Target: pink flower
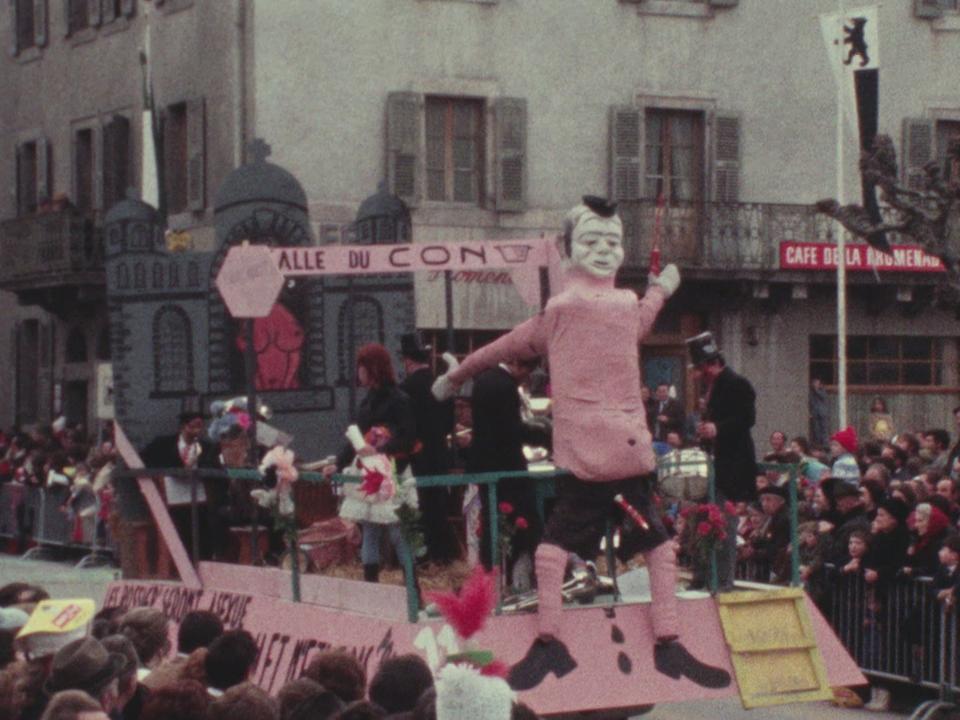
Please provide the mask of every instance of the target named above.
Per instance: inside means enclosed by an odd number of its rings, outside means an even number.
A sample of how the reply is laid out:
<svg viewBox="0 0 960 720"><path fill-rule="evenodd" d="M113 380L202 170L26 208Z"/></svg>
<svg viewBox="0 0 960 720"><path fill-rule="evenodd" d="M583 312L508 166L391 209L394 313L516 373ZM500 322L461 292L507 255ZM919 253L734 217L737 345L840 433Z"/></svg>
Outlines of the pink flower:
<svg viewBox="0 0 960 720"><path fill-rule="evenodd" d="M363 479L360 486L361 491L368 495L373 495L378 493L386 477L383 473L378 470L372 469L364 469L363 474Z"/></svg>
<svg viewBox="0 0 960 720"><path fill-rule="evenodd" d="M524 530L528 528L528 523L524 517L518 517L515 522L516 529L520 530Z"/></svg>
<svg viewBox="0 0 960 720"><path fill-rule="evenodd" d="M705 521L701 521L697 526L696 531L699 537L707 537L711 532L711 527L709 523Z"/></svg>
<svg viewBox="0 0 960 720"><path fill-rule="evenodd" d="M501 513L507 515L514 513L514 508L512 504L506 501L502 501L498 504L498 508Z"/></svg>

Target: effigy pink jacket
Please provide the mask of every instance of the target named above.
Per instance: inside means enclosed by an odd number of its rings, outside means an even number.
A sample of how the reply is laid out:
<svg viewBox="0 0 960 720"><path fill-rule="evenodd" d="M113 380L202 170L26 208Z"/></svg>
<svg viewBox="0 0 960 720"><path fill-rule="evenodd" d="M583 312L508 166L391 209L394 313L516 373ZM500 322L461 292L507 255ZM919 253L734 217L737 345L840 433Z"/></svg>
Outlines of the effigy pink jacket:
<svg viewBox="0 0 960 720"><path fill-rule="evenodd" d="M612 277L598 278L575 270L566 275L564 291L549 300L544 310L497 340L469 355L448 377L458 385L483 370L509 360L548 356L553 405L554 461L557 466L586 481L610 481L652 472L656 465L640 389L639 344L648 334L668 295L660 286L651 286L641 300L633 291L614 288Z"/></svg>

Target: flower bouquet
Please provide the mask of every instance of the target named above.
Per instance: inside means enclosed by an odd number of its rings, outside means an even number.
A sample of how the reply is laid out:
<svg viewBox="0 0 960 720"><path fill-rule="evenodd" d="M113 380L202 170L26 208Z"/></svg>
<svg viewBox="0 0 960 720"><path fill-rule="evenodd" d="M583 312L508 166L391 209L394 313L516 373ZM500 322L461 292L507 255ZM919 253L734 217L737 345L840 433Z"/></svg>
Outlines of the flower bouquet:
<svg viewBox="0 0 960 720"><path fill-rule="evenodd" d="M296 531L295 514L295 504L293 498L293 483L298 479L299 473L294 465L295 455L293 451L279 445L269 450L262 460L259 469L263 479L262 487L251 490L250 494L259 505L273 512L275 528L283 532L288 541L290 535Z"/></svg>
<svg viewBox="0 0 960 720"><path fill-rule="evenodd" d="M391 438L390 430L381 426L373 426L364 435L356 425L352 425L347 429L346 436L358 453L353 463L344 469L343 474L359 477L359 482L345 483L343 490L344 499L340 509L340 517L352 521L391 524L399 520L397 512L402 505L408 505L415 510L417 506L415 481L409 468L398 477L395 460L389 455L380 451ZM375 454L360 455L359 451L365 447L372 447L379 451Z"/></svg>
<svg viewBox="0 0 960 720"><path fill-rule="evenodd" d="M727 501L721 507L713 503L702 503L690 506L681 511L681 515L690 531L691 548L692 554L704 564L708 563L714 550L727 539L728 531L728 519L736 515L736 509L732 502Z"/></svg>

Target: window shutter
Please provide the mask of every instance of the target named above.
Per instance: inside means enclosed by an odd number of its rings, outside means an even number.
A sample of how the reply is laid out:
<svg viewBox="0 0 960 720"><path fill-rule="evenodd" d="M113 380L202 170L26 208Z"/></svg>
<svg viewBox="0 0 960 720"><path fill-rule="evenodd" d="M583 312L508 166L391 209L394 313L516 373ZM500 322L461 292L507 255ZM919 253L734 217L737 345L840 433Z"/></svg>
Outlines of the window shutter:
<svg viewBox="0 0 960 720"><path fill-rule="evenodd" d="M103 133L102 175L103 191L103 211L107 212L115 204L124 198L130 175L129 170L129 153L130 121L124 116L116 114L104 128Z"/></svg>
<svg viewBox="0 0 960 720"><path fill-rule="evenodd" d="M116 176L115 178L116 135L115 120L111 119L102 129L102 151L100 157L101 176L102 188L101 192L102 210L105 214L118 199L115 194Z"/></svg>
<svg viewBox="0 0 960 720"><path fill-rule="evenodd" d="M420 146L422 135L423 112L421 96L415 93L401 92L393 92L388 95L387 102L387 175L391 192L401 198L411 207L416 206L420 199L419 164Z"/></svg>
<svg viewBox="0 0 960 720"><path fill-rule="evenodd" d="M33 0L34 26L34 42L37 47L43 47L47 45L48 38L47 5L47 0Z"/></svg>
<svg viewBox="0 0 960 720"><path fill-rule="evenodd" d="M526 181L527 103L525 98L500 98L494 101L494 112L496 127L496 141L495 178L496 185L495 206L498 211L522 211L526 209Z"/></svg>
<svg viewBox="0 0 960 720"><path fill-rule="evenodd" d="M73 0L61 0L62 16L64 36L69 38L72 33L72 26L71 22L72 12L72 6Z"/></svg>
<svg viewBox="0 0 960 720"><path fill-rule="evenodd" d="M16 150L16 171L17 175L16 190L17 197L16 202L17 212L18 216L26 215L28 207L28 201L33 195L34 188L31 187L32 181L31 175L27 172L26 147L24 144L18 144Z"/></svg>
<svg viewBox="0 0 960 720"><path fill-rule="evenodd" d="M18 32L18 21L19 23L16 0L8 0L9 9L10 29L9 46L8 51L10 55L16 57L19 51Z"/></svg>
<svg viewBox="0 0 960 720"><path fill-rule="evenodd" d="M104 206L104 141L102 129L101 132L93 132L94 157L93 162L92 200L94 209L102 212L106 210Z"/></svg>
<svg viewBox="0 0 960 720"><path fill-rule="evenodd" d="M908 119L904 119L902 150L903 182L912 189L918 189L921 184L921 178L923 174L923 166L934 158L934 125L932 121L927 119Z"/></svg>
<svg viewBox="0 0 960 720"><path fill-rule="evenodd" d="M914 13L915 17L925 19L934 19L939 18L943 15L943 10L939 0L914 0Z"/></svg>
<svg viewBox="0 0 960 720"><path fill-rule="evenodd" d="M123 16L127 17L131 17L135 14L136 8L136 0L121 0L120 10Z"/></svg>
<svg viewBox="0 0 960 720"><path fill-rule="evenodd" d="M100 4L101 0L88 0L87 9L88 7L88 19L90 27L98 27L101 23L102 19L101 6Z"/></svg>
<svg viewBox="0 0 960 720"><path fill-rule="evenodd" d="M203 98L188 100L186 104L187 124L187 197L189 210L202 211L205 206L205 107Z"/></svg>
<svg viewBox="0 0 960 720"><path fill-rule="evenodd" d="M38 206L51 199L52 195L51 193L52 189L50 181L50 153L49 142L44 138L38 138L36 141L36 186L37 202Z"/></svg>
<svg viewBox="0 0 960 720"><path fill-rule="evenodd" d="M107 24L113 22L116 18L116 8L114 0L101 0L102 23Z"/></svg>
<svg viewBox="0 0 960 720"><path fill-rule="evenodd" d="M641 109L627 106L611 106L609 118L609 148L610 152L609 169L609 199L616 201L640 199L642 194L643 160L643 113Z"/></svg>
<svg viewBox="0 0 960 720"><path fill-rule="evenodd" d="M738 5L739 0L708 0L708 4L713 7L733 7Z"/></svg>
<svg viewBox="0 0 960 720"><path fill-rule="evenodd" d="M739 202L740 153L740 118L734 115L726 115L718 113L714 118L714 136L713 140L714 152L714 197L717 202Z"/></svg>

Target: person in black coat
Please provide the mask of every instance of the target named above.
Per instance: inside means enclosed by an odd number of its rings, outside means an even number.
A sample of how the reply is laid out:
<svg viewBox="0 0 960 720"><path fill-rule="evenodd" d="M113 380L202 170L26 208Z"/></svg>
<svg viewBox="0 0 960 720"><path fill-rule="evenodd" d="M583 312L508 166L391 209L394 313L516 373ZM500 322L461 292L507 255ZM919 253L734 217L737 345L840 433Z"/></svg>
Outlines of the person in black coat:
<svg viewBox="0 0 960 720"><path fill-rule="evenodd" d="M854 531L870 533L870 523L857 485L842 478L826 478L821 481L822 490L833 500L836 510L829 523L833 526L829 531L829 539L827 551L827 562L838 568L842 567L850 560L849 549L849 538Z"/></svg>
<svg viewBox="0 0 960 720"><path fill-rule="evenodd" d="M756 418L756 394L750 382L728 367L710 332L704 332L686 341L693 365L707 383L707 399L706 417L697 428L698 437L712 447L718 503L728 500L735 502L755 500L756 494L756 478L758 473L754 443L751 434ZM736 561L736 541L737 517L728 518L727 542L718 554L717 563L721 590L732 590Z"/></svg>
<svg viewBox="0 0 960 720"><path fill-rule="evenodd" d="M502 365L483 371L474 378L471 398L473 423L471 444L466 465L466 473L479 473L512 470L527 471L527 462L523 453L523 443L544 444L536 429L526 426L522 420L519 387L537 365L536 361L529 362L517 361L506 365ZM536 506L535 481L525 478L504 478L497 483L497 499L502 511L506 502L512 510L507 521L514 523L521 517L526 527L515 530L511 543L511 557L507 558L508 571L522 553L533 553L538 543L542 529ZM491 568L492 550L487 487L483 485L480 489L482 532L480 554L484 567Z"/></svg>
<svg viewBox="0 0 960 720"><path fill-rule="evenodd" d="M402 482L401 476L409 465L416 440L416 425L410 399L397 385L389 352L381 344L369 343L358 349L356 364L358 384L368 390L357 409L355 423L364 435L375 425L388 430L389 437L376 447L368 444L357 451L350 442L345 442L333 463L324 466L323 475L328 478L350 465L359 453L360 457L381 454L388 455L394 460L398 485ZM381 533L386 529L402 563L402 555L410 551L398 523L360 522L363 535L361 554L365 580L376 583L379 577Z"/></svg>
<svg viewBox="0 0 960 720"><path fill-rule="evenodd" d="M399 387L409 396L415 421L417 449L410 460L414 477L448 474L451 466L451 453L446 444L447 435L452 431L454 423L453 400L440 402L433 396L431 388L435 378L428 364L429 348L423 346L417 333L402 335L400 353L404 363L405 379ZM448 487L417 488L428 560L441 564L447 564L458 557L458 545L449 520L451 493Z"/></svg>
<svg viewBox="0 0 960 720"><path fill-rule="evenodd" d="M141 458L146 468L185 469L221 469L218 447L204 437L205 427L202 413L187 411L178 416L178 433L156 437L141 451ZM200 510L199 541L200 559L220 558L227 546L226 527L216 510L226 503L227 493L227 480L218 478L201 478L202 485L206 500ZM175 504L170 506L170 514L182 541L189 552L192 547L192 536L189 504Z"/></svg>
<svg viewBox="0 0 960 720"><path fill-rule="evenodd" d="M666 382L657 385L654 401L654 424L650 426L654 439L665 443L670 432L675 432L682 434L685 417L685 411L680 401L669 396L669 386Z"/></svg>

